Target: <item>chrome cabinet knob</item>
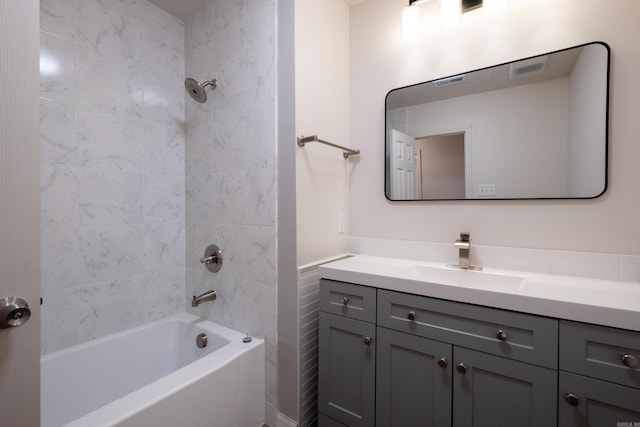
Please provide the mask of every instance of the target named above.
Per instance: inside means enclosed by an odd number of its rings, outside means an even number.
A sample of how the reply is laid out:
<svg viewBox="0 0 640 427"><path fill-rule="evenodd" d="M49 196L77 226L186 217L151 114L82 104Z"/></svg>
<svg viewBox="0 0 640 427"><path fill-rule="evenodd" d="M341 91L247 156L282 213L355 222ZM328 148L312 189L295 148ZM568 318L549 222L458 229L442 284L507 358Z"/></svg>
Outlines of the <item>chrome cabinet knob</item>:
<svg viewBox="0 0 640 427"><path fill-rule="evenodd" d="M343 296L343 298L341 300L341 304L345 306L347 306L349 302L349 298L347 296Z"/></svg>
<svg viewBox="0 0 640 427"><path fill-rule="evenodd" d="M636 356L629 354L624 354L621 356L621 360L624 365L630 368L634 368L638 367L638 359Z"/></svg>
<svg viewBox="0 0 640 427"><path fill-rule="evenodd" d="M448 362L446 358L440 358L437 363L438 363L438 366L444 369L447 368L448 364Z"/></svg>
<svg viewBox="0 0 640 427"><path fill-rule="evenodd" d="M460 363L456 365L456 369L459 373L464 374L467 372L467 369L464 363Z"/></svg>
<svg viewBox="0 0 640 427"><path fill-rule="evenodd" d="M363 343L368 346L369 345L371 344L372 340L372 338L368 336L365 336L363 339Z"/></svg>
<svg viewBox="0 0 640 427"><path fill-rule="evenodd" d="M414 321L416 317L416 315L414 311L409 311L407 315L407 317L410 321Z"/></svg>
<svg viewBox="0 0 640 427"><path fill-rule="evenodd" d="M579 406L580 402L580 400L578 396L572 393L566 393L565 396L565 400L569 405L574 406Z"/></svg>
<svg viewBox="0 0 640 427"><path fill-rule="evenodd" d="M501 341L504 342L507 340L508 336L508 335L505 330L499 329L496 333L496 338Z"/></svg>

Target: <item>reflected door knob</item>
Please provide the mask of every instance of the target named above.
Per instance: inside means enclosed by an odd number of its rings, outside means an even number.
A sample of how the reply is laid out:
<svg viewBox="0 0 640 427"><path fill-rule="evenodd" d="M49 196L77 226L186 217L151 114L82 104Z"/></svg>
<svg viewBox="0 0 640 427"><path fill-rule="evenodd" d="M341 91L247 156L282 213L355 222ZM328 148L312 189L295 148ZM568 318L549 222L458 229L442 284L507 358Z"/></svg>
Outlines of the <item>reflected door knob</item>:
<svg viewBox="0 0 640 427"><path fill-rule="evenodd" d="M369 345L371 344L372 340L372 338L368 336L365 336L363 339L363 343L368 346Z"/></svg>
<svg viewBox="0 0 640 427"><path fill-rule="evenodd" d="M438 366L444 369L447 368L448 364L448 362L446 358L442 358L438 360Z"/></svg>
<svg viewBox="0 0 640 427"><path fill-rule="evenodd" d="M464 363L460 363L456 365L456 369L459 373L464 374L467 372L467 369Z"/></svg>
<svg viewBox="0 0 640 427"><path fill-rule="evenodd" d="M414 311L409 311L407 315L407 317L410 321L414 321L416 317L416 315Z"/></svg>

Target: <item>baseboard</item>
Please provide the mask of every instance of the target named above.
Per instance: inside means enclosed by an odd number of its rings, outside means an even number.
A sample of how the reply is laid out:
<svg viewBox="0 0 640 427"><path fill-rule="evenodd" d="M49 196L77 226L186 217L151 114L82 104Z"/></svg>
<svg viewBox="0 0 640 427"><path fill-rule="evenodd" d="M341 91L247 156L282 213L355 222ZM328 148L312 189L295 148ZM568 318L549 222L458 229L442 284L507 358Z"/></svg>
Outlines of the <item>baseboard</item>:
<svg viewBox="0 0 640 427"><path fill-rule="evenodd" d="M284 415L280 413L278 413L276 419L276 425L273 427L297 427L298 425L295 421Z"/></svg>

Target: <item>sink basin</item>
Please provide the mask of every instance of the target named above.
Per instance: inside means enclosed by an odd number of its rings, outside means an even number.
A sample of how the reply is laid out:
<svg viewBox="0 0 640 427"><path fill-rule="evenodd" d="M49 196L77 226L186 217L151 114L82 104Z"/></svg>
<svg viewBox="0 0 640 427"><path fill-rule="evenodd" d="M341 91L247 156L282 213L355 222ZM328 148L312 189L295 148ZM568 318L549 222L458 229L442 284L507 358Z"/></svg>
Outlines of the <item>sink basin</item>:
<svg viewBox="0 0 640 427"><path fill-rule="evenodd" d="M502 290L508 289L515 290L522 290L526 288L526 279L523 277L495 272L459 269L450 267L435 267L419 265L414 265L401 271L399 274L405 276L427 282L433 283L450 284L462 286L473 287L498 288Z"/></svg>

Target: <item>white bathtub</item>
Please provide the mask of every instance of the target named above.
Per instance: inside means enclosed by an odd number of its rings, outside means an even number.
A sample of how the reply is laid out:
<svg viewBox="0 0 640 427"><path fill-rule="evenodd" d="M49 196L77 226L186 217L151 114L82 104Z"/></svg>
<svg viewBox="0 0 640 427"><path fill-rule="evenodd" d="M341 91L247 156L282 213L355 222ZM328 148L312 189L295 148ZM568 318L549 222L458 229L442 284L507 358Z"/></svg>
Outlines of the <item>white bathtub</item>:
<svg viewBox="0 0 640 427"><path fill-rule="evenodd" d="M254 338L250 343L243 343L243 334L185 313L156 322L41 357L41 399L42 427L100 427L104 426L159 427L260 427L264 420L265 398L265 353L263 340ZM196 347L196 336L204 332L208 338L208 345L203 349Z"/></svg>

